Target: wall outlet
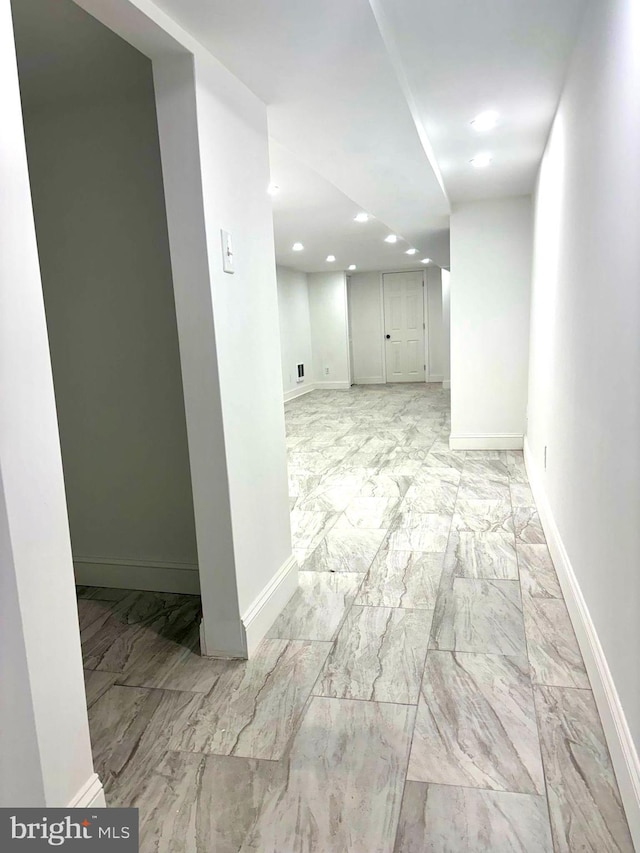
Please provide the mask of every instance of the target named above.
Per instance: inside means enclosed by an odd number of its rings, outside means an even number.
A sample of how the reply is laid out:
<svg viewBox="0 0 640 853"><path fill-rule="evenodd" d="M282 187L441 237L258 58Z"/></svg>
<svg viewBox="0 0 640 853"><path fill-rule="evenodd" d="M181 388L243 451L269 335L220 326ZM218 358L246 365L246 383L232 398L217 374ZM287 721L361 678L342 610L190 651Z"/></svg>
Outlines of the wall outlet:
<svg viewBox="0 0 640 853"><path fill-rule="evenodd" d="M329 375L329 367L325 367L324 369L324 373L325 375Z"/></svg>

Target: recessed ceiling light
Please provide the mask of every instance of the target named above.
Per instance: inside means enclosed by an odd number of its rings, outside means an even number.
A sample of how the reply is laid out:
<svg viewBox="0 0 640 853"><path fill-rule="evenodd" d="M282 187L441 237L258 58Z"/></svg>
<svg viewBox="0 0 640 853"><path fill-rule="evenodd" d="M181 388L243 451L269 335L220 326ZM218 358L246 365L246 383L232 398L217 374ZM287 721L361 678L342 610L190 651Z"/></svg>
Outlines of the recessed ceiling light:
<svg viewBox="0 0 640 853"><path fill-rule="evenodd" d="M498 113L491 110L482 112L471 121L471 125L476 131L483 132L493 129L496 126L498 118Z"/></svg>
<svg viewBox="0 0 640 853"><path fill-rule="evenodd" d="M409 255L413 255L417 254L417 249L413 248L407 249L405 253Z"/></svg>
<svg viewBox="0 0 640 853"><path fill-rule="evenodd" d="M276 184L272 182L268 185L267 191L269 195L274 196L280 191L280 187Z"/></svg>
<svg viewBox="0 0 640 853"><path fill-rule="evenodd" d="M385 242L390 243L392 244L397 242L398 238L395 234L390 234L385 238Z"/></svg>
<svg viewBox="0 0 640 853"><path fill-rule="evenodd" d="M330 254L330 255L327 256L326 261L329 262L335 262L336 259L335 256Z"/></svg>
<svg viewBox="0 0 640 853"><path fill-rule="evenodd" d="M481 153L472 158L469 162L476 168L485 168L492 162L492 158L490 154L486 153Z"/></svg>
<svg viewBox="0 0 640 853"><path fill-rule="evenodd" d="M369 219L369 215L365 212L359 212L354 218L355 222L365 223L370 220Z"/></svg>
<svg viewBox="0 0 640 853"><path fill-rule="evenodd" d="M300 242L295 242L292 247L292 250L297 252L298 251L302 251L304 248L303 244Z"/></svg>
<svg viewBox="0 0 640 853"><path fill-rule="evenodd" d="M348 270L351 271L356 270L356 268L357 268L355 264L351 264L350 266L349 264Z"/></svg>
<svg viewBox="0 0 640 853"><path fill-rule="evenodd" d="M421 259L421 263L426 264L427 264L431 263L431 259L427 257L428 258L425 258Z"/></svg>

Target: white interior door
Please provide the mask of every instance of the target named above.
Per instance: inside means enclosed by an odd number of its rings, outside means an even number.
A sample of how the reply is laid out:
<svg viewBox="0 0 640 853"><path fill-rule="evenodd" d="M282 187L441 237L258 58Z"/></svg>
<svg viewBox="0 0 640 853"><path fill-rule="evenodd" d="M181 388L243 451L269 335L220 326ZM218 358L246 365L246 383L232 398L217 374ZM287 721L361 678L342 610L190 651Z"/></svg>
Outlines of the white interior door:
<svg viewBox="0 0 640 853"><path fill-rule="evenodd" d="M386 382L425 382L425 371L423 273L419 271L388 274L383 275L385 330L386 374Z"/></svg>

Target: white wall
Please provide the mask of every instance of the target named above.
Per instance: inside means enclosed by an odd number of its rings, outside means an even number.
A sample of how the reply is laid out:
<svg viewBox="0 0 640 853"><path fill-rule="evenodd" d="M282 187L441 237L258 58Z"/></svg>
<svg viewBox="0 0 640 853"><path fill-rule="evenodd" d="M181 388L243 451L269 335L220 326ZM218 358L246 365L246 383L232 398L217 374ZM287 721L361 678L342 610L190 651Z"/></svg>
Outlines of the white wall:
<svg viewBox="0 0 640 853"><path fill-rule="evenodd" d="M314 367L314 380L318 387L350 388L348 311L347 304L346 277L342 271L334 273L308 273L308 284L312 347Z"/></svg>
<svg viewBox="0 0 640 853"><path fill-rule="evenodd" d="M425 270L425 312L427 329L425 345L426 351L426 362L428 372L426 382L442 382L444 377L444 336L442 306L442 272L439 267L431 266Z"/></svg>
<svg viewBox="0 0 640 853"><path fill-rule="evenodd" d="M451 272L450 285L452 420L451 445L459 449L522 448L526 416L531 267L531 198L526 196L456 205L451 216Z"/></svg>
<svg viewBox="0 0 640 853"><path fill-rule="evenodd" d="M283 385L285 400L293 398L312 386L314 381L314 373L311 344L311 332L307 275L286 267L279 266L276 271L277 277L278 303ZM297 365L300 363L304 364L305 376L303 382L297 382Z"/></svg>
<svg viewBox="0 0 640 853"><path fill-rule="evenodd" d="M381 273L377 272L363 272L350 275L350 313L353 360L353 379L355 384L377 384L385 382L384 344L384 320Z"/></svg>
<svg viewBox="0 0 640 853"><path fill-rule="evenodd" d="M3 125L0 140L0 380L1 395L0 414L0 592L0 806L68 806L83 788L99 794L93 805L104 804L92 764L83 680L70 542L52 378L29 185L11 16L8 2L0 4L0 76L3 93Z"/></svg>
<svg viewBox="0 0 640 853"><path fill-rule="evenodd" d="M640 598L640 444L640 174L640 62L640 9L636 0L613 0L607 3L590 2L541 168L536 196L528 440L531 463L578 584L612 676L609 700L616 692L637 749L640 742L640 622L637 615ZM640 776L636 775L635 810L628 813L636 828L636 844L640 843L639 801ZM627 776L619 763L617 769L624 796ZM615 725L624 734L624 721L620 717ZM609 711L600 705L605 725ZM633 765L630 743L626 760ZM615 743L611 743L614 761L617 755ZM636 754L635 774L640 772Z"/></svg>
<svg viewBox="0 0 640 853"><path fill-rule="evenodd" d="M450 388L451 372L451 348L450 339L451 335L450 318L450 274L448 270L441 269L441 276L442 298L442 328L443 332L442 343L443 387L445 389Z"/></svg>
<svg viewBox="0 0 640 853"><path fill-rule="evenodd" d="M13 6L30 177L54 378L76 577L79 583L197 592L197 555L184 406L151 61L69 0L21 0ZM48 57L48 66L35 61L42 54Z"/></svg>

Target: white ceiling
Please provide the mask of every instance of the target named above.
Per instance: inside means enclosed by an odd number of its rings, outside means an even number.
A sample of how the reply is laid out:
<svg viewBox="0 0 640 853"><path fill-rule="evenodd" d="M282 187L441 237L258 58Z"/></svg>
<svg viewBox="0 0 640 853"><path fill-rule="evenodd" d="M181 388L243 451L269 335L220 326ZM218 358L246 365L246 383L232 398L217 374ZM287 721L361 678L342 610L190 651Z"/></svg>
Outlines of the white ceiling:
<svg viewBox="0 0 640 853"><path fill-rule="evenodd" d="M530 192L557 103L585 0L321 0L241 0L154 0L162 8L207 47L268 105L273 177L282 189L273 202L277 260L308 271L333 267L322 260L329 252L337 255L336 267L356 263L360 269L400 269L416 263L397 246L377 245L390 230L441 265L449 265L447 228L451 202ZM476 134L468 122L485 108L500 111L500 124L488 134ZM475 170L468 160L479 151L490 151L494 162L485 170ZM370 212L377 220L362 227L353 222L354 210ZM306 245L303 254L289 251L295 239Z"/></svg>

